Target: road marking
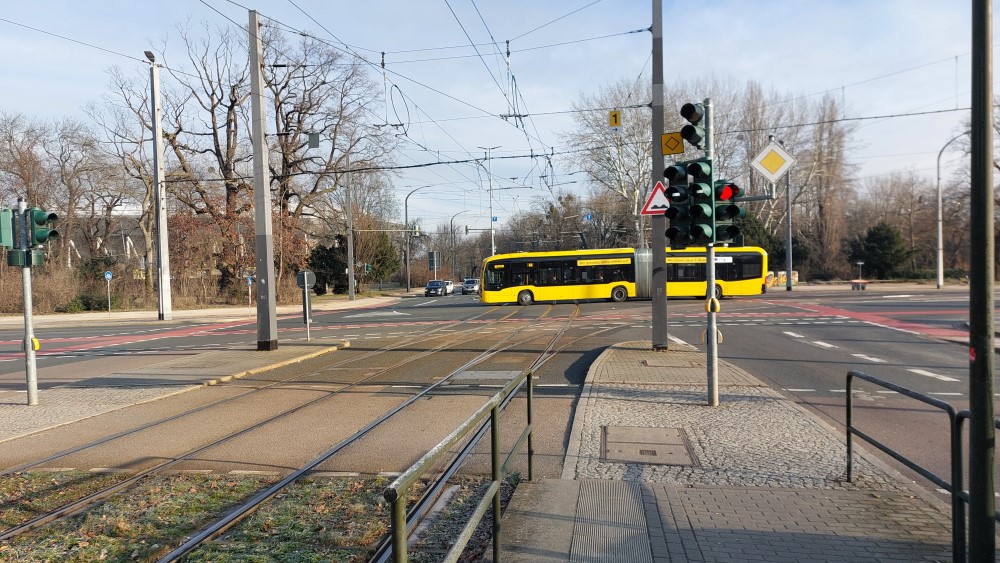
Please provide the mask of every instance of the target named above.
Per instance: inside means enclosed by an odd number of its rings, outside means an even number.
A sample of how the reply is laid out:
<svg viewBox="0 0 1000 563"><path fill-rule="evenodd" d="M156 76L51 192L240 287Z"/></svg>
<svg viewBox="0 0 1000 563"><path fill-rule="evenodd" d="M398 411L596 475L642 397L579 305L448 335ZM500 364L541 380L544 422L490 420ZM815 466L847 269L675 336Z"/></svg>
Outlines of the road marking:
<svg viewBox="0 0 1000 563"><path fill-rule="evenodd" d="M800 334L788 331L784 331L783 334L785 334L794 338L803 338L804 336Z"/></svg>
<svg viewBox="0 0 1000 563"><path fill-rule="evenodd" d="M896 391L888 390L878 390L880 391L876 391L876 393L883 394L900 394Z"/></svg>
<svg viewBox="0 0 1000 563"><path fill-rule="evenodd" d="M793 392L815 392L815 389L797 389L787 388L786 391Z"/></svg>
<svg viewBox="0 0 1000 563"><path fill-rule="evenodd" d="M930 395L941 396L961 396L964 394L957 392L932 392L928 394Z"/></svg>
<svg viewBox="0 0 1000 563"><path fill-rule="evenodd" d="M870 361L876 363L884 363L887 361L881 359L872 357L862 354L852 354L852 356L862 359Z"/></svg>
<svg viewBox="0 0 1000 563"><path fill-rule="evenodd" d="M957 382L960 380L953 378L933 373L925 370L919 369L908 369L907 371L917 374L933 378L939 380L949 382Z"/></svg>
<svg viewBox="0 0 1000 563"><path fill-rule="evenodd" d="M813 345L814 344L821 347L828 348L837 348L837 346L821 341L813 341Z"/></svg>

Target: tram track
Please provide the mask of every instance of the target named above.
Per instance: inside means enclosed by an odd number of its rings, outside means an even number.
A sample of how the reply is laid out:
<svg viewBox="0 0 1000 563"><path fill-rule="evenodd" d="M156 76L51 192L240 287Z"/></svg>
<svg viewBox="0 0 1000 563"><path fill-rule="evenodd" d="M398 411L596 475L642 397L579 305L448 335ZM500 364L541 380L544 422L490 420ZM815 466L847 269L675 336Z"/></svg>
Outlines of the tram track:
<svg viewBox="0 0 1000 563"><path fill-rule="evenodd" d="M259 427L277 420L371 380L387 372L469 340L452 334L436 335L445 339L445 343L410 355L405 359L396 362L363 379L277 414L253 425L175 456L171 459L140 472L121 482L69 503L0 533L0 542L82 512L150 476L168 471L180 463L214 447L244 435ZM235 396L220 400L183 413L141 425L65 451L25 464L5 470L2 475L9 475L54 461L71 454L111 442L160 425L177 421L196 412L202 412L266 390L289 384L309 375L305 374L274 381ZM409 338L395 345L332 364L341 367L360 362L366 362L379 355L413 346L416 342L425 342L436 333L455 328L463 323L476 321L495 309L487 311L425 333L417 338ZM511 327L506 338L496 343L495 348L515 336L518 331L517 327ZM490 323L498 325L517 313L516 309ZM495 353L495 349L480 354L474 361L482 361Z"/></svg>

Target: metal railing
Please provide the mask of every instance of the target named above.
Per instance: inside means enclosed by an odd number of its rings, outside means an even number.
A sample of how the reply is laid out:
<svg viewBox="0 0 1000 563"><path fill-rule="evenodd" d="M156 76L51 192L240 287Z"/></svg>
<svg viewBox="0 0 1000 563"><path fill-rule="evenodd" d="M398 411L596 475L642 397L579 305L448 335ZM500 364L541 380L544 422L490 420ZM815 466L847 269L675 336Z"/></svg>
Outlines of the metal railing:
<svg viewBox="0 0 1000 563"><path fill-rule="evenodd" d="M963 431L964 421L972 416L970 410L962 410L957 413L956 418L956 423L955 432L960 440L963 435ZM967 491L959 489L959 498L964 502L969 503L969 495ZM1000 521L1000 510L995 512L994 517L996 521ZM995 420L994 425L996 429L1000 429L1000 420Z"/></svg>
<svg viewBox="0 0 1000 563"><path fill-rule="evenodd" d="M961 419L953 406L945 402L898 385L852 369L847 375L846 384L846 436L847 458L847 481L853 482L853 455L852 436L857 436L950 493L952 508L952 553L954 563L964 563L966 559L966 525L963 501L967 503L968 495L963 490L963 472L961 436ZM910 460L862 431L853 426L853 400L852 383L855 378L880 386L944 411L949 417L950 446L951 452L951 482L946 481L932 472Z"/></svg>
<svg viewBox="0 0 1000 563"><path fill-rule="evenodd" d="M532 370L525 370L493 396L484 405L401 475L383 492L384 496L391 505L391 539L392 561L402 563L407 561L407 522L406 515L407 493L410 488L422 475L435 466L436 462L488 416L491 434L491 482L471 516L469 521L456 538L454 544L444 559L445 563L457 561L489 508L493 508L493 561L500 561L501 540L500 535L501 498L501 484L509 473L509 466L524 444L527 443L528 480L532 480L533 466L532 425L532 405L533 397ZM499 426L500 410L509 398L519 391L521 384L526 381L527 391L527 416L525 429L501 465L500 458L500 435Z"/></svg>

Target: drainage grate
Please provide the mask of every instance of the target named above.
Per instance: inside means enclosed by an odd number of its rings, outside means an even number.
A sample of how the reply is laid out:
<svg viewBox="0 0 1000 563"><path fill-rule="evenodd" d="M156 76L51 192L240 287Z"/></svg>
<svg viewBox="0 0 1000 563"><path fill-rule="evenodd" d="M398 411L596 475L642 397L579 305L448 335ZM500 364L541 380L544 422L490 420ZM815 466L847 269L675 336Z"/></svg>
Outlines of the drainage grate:
<svg viewBox="0 0 1000 563"><path fill-rule="evenodd" d="M697 465L686 434L683 429L677 428L602 426L601 441L601 461L667 465Z"/></svg>

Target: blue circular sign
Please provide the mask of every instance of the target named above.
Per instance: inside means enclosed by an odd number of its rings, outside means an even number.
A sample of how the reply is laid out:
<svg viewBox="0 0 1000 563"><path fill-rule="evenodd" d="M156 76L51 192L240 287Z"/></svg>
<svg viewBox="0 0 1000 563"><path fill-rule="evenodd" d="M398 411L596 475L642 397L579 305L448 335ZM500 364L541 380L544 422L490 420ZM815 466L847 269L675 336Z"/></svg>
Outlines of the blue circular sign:
<svg viewBox="0 0 1000 563"><path fill-rule="evenodd" d="M104 277L106 281L111 281L113 276L111 271L107 271L104 273Z"/></svg>

